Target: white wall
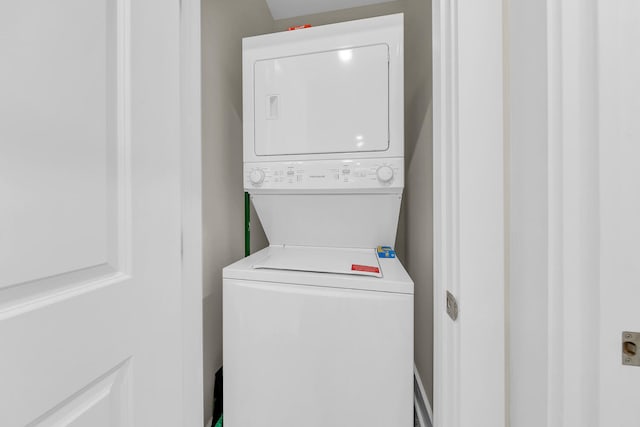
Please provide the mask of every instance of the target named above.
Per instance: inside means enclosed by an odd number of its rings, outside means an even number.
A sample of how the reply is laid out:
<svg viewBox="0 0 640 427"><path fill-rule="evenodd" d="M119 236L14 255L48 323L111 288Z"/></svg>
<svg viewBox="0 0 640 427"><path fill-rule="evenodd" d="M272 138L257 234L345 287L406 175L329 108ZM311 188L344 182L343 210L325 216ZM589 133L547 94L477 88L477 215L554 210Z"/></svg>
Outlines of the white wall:
<svg viewBox="0 0 640 427"><path fill-rule="evenodd" d="M202 0L202 60L203 116L203 213L204 295L203 307L204 351L204 421L208 420L212 413L214 373L222 364L222 268L244 256L244 198L242 168L242 156L241 39L246 36L272 32L273 21L265 2L261 0ZM253 221L252 248L264 247L266 241L257 221Z"/></svg>

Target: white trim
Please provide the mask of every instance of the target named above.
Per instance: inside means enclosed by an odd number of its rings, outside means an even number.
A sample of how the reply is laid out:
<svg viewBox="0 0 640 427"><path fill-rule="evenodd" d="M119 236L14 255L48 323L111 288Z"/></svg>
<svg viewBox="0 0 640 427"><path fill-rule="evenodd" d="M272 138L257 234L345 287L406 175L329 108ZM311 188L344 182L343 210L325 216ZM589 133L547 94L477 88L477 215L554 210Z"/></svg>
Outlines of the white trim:
<svg viewBox="0 0 640 427"><path fill-rule="evenodd" d="M451 134L454 129L455 110L450 107L455 77L452 71L455 56L450 52L454 43L456 21L452 17L452 4L456 1L437 0L432 3L433 37L433 137L434 211L434 384L433 403L435 411L433 420L436 426L458 427L455 409L458 405L458 400L452 385L458 383L456 366L459 361L447 356L453 353L453 343L456 339L455 331L449 335L446 330L446 319L442 304L448 282L454 269L451 245L455 244L452 216L456 213L450 201L458 199L453 194L454 177L448 172L456 152L453 148L455 141ZM447 145L444 141L452 141Z"/></svg>
<svg viewBox="0 0 640 427"><path fill-rule="evenodd" d="M548 178L547 182L548 202L548 306L547 336L548 344L547 391L547 427L559 427L563 425L564 385L562 365L563 344L562 309L563 292L562 265L562 130L562 104L561 83L562 64L561 33L561 2L547 1L547 10L548 106L547 120L549 129L548 134Z"/></svg>
<svg viewBox="0 0 640 427"><path fill-rule="evenodd" d="M505 244L504 123L503 0L480 2L460 2L456 0L435 0L433 4L434 100L434 408L434 426L439 427L506 426L505 281ZM451 291L458 299L460 314L456 323L447 317L445 307L446 291Z"/></svg>
<svg viewBox="0 0 640 427"><path fill-rule="evenodd" d="M116 49L117 83L116 109L117 137L117 204L118 208L117 251L117 260L110 260L117 265L118 271L127 275L131 273L133 245L132 220L132 197L131 193L132 181L131 158L131 114L132 110L131 75L131 54L132 50L131 41L131 0L118 0L116 5L117 21L117 45Z"/></svg>
<svg viewBox="0 0 640 427"><path fill-rule="evenodd" d="M201 96L200 45L201 41L200 24L200 0L180 0L180 51L181 59L180 74L181 120L182 240L182 325L183 347L182 355L183 371L183 390L182 397L183 419L182 425L186 427L203 425L203 374L202 285L203 281L202 246L202 199L201 156Z"/></svg>
<svg viewBox="0 0 640 427"><path fill-rule="evenodd" d="M541 302L542 307L529 308L548 318L529 327L546 341L546 358L538 358L525 366L515 366L514 371L527 368L528 374L546 378L543 390L546 407L539 407L542 420L530 420L532 424L553 427L610 425L617 424L609 419L602 425L600 377L600 287L600 192L598 92L599 55L598 0L588 0L560 2L546 0L546 22L542 23L545 34L546 75L540 77L546 85L546 101L545 106L547 139L530 140L530 144L546 143L545 171L546 179L539 180L539 191L546 195L546 280L540 280L534 285L546 287L546 299ZM520 407L532 404L526 397L514 396ZM619 396L608 395L609 401L620 401ZM527 223L522 226L532 227L536 224Z"/></svg>
<svg viewBox="0 0 640 427"><path fill-rule="evenodd" d="M591 0L570 2L548 2L548 64L549 68L548 109L549 130L548 153L549 230L548 333L549 350L548 379L548 427L581 426L597 425L599 402L599 239L599 161L598 130L597 1Z"/></svg>

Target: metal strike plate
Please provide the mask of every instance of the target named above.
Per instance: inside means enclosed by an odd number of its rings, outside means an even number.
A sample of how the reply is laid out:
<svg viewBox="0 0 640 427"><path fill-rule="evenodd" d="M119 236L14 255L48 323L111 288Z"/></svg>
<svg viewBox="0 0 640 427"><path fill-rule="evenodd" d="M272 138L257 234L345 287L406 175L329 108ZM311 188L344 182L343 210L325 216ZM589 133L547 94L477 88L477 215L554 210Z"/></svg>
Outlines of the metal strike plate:
<svg viewBox="0 0 640 427"><path fill-rule="evenodd" d="M640 366L640 333L626 331L622 333L622 364L625 365L636 366Z"/></svg>
<svg viewBox="0 0 640 427"><path fill-rule="evenodd" d="M458 306L456 298L448 291L447 292L446 309L447 313L452 320L456 321L458 317Z"/></svg>

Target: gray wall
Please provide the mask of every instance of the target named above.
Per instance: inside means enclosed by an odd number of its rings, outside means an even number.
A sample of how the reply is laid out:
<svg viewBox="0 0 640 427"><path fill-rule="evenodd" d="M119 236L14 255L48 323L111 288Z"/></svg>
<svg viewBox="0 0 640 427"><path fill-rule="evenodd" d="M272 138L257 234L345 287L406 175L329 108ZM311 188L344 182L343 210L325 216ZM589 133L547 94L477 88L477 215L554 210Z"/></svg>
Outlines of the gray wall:
<svg viewBox="0 0 640 427"><path fill-rule="evenodd" d="M286 19L276 20L274 28L275 31L282 31L292 26L304 24L318 25L322 25L372 17L396 13L400 13L405 11L405 0L398 0L391 2L373 5L340 10L336 11Z"/></svg>
<svg viewBox="0 0 640 427"><path fill-rule="evenodd" d="M244 255L243 223L241 59L241 37L284 30L291 26L306 23L320 25L401 12L405 12L405 149L407 180L396 245L397 251L415 282L415 361L429 396L432 401L433 327L432 292L432 171L431 4L430 0L399 0L387 3L283 20L273 21L264 0L203 0L203 192L205 281L204 286L204 323L205 421L211 416L213 375L222 363L221 268ZM253 211L252 222L252 251L266 246L266 239Z"/></svg>
<svg viewBox="0 0 640 427"><path fill-rule="evenodd" d="M208 421L212 414L213 388L213 376L222 363L222 268L244 256L244 201L242 163L242 114L241 39L246 36L272 32L273 20L264 1L240 0L202 0L202 17L203 159L203 212L204 298L203 302L204 358L204 420ZM262 246L267 242L258 226L254 226L253 248Z"/></svg>
<svg viewBox="0 0 640 427"><path fill-rule="evenodd" d="M430 401L433 402L433 223L432 110L432 67L431 0L407 0L405 18L405 157L407 167L404 219L407 231L405 265L415 284L415 362Z"/></svg>

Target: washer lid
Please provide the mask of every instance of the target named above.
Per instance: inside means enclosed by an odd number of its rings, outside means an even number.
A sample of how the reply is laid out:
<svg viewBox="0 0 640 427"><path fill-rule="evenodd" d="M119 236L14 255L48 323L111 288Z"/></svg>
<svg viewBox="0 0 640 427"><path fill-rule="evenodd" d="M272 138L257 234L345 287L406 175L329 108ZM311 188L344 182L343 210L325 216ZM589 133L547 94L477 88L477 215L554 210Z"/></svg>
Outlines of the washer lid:
<svg viewBox="0 0 640 427"><path fill-rule="evenodd" d="M374 249L366 250L342 248L331 248L280 246L273 245L223 268L223 279L247 280L256 282L294 284L325 287L409 294L413 294L413 282L397 258L378 259ZM378 263L380 276L368 274L355 274L350 266L356 262L372 263ZM339 273L327 270L342 270Z"/></svg>
<svg viewBox="0 0 640 427"><path fill-rule="evenodd" d="M255 269L288 270L327 273L346 274L382 277L381 269L376 252L372 249L330 248L291 246L272 246L266 255L251 265Z"/></svg>

